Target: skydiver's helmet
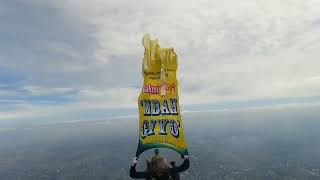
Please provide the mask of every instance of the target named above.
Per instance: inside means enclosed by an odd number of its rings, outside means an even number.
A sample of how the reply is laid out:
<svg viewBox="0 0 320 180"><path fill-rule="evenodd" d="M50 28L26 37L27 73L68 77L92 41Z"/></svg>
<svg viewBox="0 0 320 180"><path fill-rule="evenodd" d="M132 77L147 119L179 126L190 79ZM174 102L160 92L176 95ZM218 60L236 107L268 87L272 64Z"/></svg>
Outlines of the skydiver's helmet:
<svg viewBox="0 0 320 180"><path fill-rule="evenodd" d="M154 179L161 180L165 180L169 179L169 172L168 167L166 163L164 158L162 156L161 158L154 160L150 162L151 167L151 171L153 175L156 178Z"/></svg>

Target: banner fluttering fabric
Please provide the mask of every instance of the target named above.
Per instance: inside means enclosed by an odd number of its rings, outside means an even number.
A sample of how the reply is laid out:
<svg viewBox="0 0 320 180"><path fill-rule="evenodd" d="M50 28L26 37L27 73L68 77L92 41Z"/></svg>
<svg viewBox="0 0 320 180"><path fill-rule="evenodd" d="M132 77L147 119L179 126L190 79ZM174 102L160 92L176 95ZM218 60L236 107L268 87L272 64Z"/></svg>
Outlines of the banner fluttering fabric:
<svg viewBox="0 0 320 180"><path fill-rule="evenodd" d="M151 41L149 34L145 34L143 38L142 43L145 49L142 67L142 73L144 80L143 87L138 99L139 119L139 142L137 152L137 157L143 152L148 149L162 147L174 150L182 155L188 155L187 147L185 141L180 110L178 94L178 82L176 76L177 66L178 68L177 56L173 48L160 48L159 44L157 39Z"/></svg>

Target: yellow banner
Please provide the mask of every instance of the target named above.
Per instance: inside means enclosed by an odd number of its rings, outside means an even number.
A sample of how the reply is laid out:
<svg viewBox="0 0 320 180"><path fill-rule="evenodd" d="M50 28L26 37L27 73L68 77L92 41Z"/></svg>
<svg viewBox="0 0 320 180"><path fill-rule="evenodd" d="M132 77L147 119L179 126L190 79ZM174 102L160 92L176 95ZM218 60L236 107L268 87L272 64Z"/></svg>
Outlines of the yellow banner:
<svg viewBox="0 0 320 180"><path fill-rule="evenodd" d="M138 99L139 115L139 143L137 151L137 157L144 151L151 148L163 147L173 149L182 155L186 155L188 154L185 142L179 103L178 92L178 82L176 76L176 72L178 64L176 55L173 48L160 48L157 40L151 40L149 34L143 36L143 45L145 49L142 67L142 72L144 80L143 87Z"/></svg>

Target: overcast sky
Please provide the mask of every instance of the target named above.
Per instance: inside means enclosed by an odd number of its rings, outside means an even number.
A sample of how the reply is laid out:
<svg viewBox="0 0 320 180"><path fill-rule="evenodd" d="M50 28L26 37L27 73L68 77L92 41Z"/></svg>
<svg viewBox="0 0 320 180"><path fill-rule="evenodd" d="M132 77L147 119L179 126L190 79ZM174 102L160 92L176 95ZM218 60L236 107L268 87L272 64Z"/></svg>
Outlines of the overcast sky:
<svg viewBox="0 0 320 180"><path fill-rule="evenodd" d="M181 104L192 109L193 105L204 107L230 107L234 104L241 106L257 106L281 104L320 103L320 0L243 0L208 0L180 1L164 0L158 1L90 0L1 0L0 5L0 120L50 118L80 119L85 118L103 118L106 114L114 113L114 109L128 108L135 109L142 84L141 67L143 48L141 41L143 34L147 32L159 39L162 47L174 47L179 57L178 75ZM117 110L118 114L123 115Z"/></svg>

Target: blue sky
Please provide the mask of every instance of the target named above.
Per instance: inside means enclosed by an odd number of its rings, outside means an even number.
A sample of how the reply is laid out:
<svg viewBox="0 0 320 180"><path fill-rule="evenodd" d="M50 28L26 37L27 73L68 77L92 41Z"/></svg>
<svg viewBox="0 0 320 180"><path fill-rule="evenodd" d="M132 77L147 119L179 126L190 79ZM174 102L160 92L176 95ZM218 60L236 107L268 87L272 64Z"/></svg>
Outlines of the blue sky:
<svg viewBox="0 0 320 180"><path fill-rule="evenodd" d="M22 120L26 122L37 119L38 121L103 119L110 116L134 114L138 95L142 84L141 65L143 50L141 39L144 33L148 32L159 39L162 46L174 47L179 56L178 76L180 84L180 101L185 111L272 106L293 104L301 106L320 103L320 51L320 1L316 0L271 0L267 1L257 0L238 1L230 0L221 1L215 0L180 1L149 1L101 0L84 1L78 0L61 1L27 0L5 0L0 2L0 121Z"/></svg>

